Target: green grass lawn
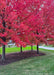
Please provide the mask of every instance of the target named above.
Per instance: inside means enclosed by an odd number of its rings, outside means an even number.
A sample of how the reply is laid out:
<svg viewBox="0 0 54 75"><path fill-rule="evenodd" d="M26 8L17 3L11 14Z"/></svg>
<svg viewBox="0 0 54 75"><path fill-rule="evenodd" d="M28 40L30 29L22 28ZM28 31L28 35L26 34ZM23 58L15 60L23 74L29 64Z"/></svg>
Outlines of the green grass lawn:
<svg viewBox="0 0 54 75"><path fill-rule="evenodd" d="M28 59L21 60L17 62L14 62L14 63L3 66L0 66L0 75L54 75L54 51L49 51L41 49L39 49L43 52L47 54L46 55L37 57L32 57Z"/></svg>
<svg viewBox="0 0 54 75"><path fill-rule="evenodd" d="M47 45L49 46L45 45L43 46L46 47L53 47L53 45Z"/></svg>
<svg viewBox="0 0 54 75"><path fill-rule="evenodd" d="M20 47L11 47L13 48L9 47L11 48L6 48L5 52L8 53L19 52L20 52ZM25 47L21 48L24 50L22 51L31 50L31 46L26 46L28 47L23 48ZM36 46L34 44L33 49L34 50L36 50ZM2 54L2 48L0 48L0 54ZM40 49L38 50L46 50L44 49L38 48ZM47 51L48 51L48 50L47 49ZM50 49L50 51L51 51L51 50ZM52 52L53 52L53 51L52 50Z"/></svg>
<svg viewBox="0 0 54 75"><path fill-rule="evenodd" d="M20 47L12 47L14 48L9 47L11 48L6 48L6 53L18 52L20 52ZM28 46L24 48L23 46L23 51L27 50L31 50L31 46ZM2 48L0 48L0 54L2 54ZM32 46L34 47L32 48L36 50L36 46Z"/></svg>

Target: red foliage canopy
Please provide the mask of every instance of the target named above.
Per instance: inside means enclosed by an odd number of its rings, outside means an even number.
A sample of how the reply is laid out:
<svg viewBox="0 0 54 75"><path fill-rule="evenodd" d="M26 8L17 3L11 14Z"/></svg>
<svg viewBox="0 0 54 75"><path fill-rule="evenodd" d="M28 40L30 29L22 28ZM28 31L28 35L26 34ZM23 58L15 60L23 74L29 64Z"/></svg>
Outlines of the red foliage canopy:
<svg viewBox="0 0 54 75"><path fill-rule="evenodd" d="M54 43L54 41L48 41L50 40L54 40L54 28L53 30L54 26L54 1L52 0L12 0L14 1L10 0L1 0L0 3L0 43L4 44L8 42L6 41L10 39L13 40L16 44L18 46L20 45L25 46L27 44L32 44L32 43L36 44L41 42L50 43L48 44L53 43ZM4 41L3 38L7 39Z"/></svg>

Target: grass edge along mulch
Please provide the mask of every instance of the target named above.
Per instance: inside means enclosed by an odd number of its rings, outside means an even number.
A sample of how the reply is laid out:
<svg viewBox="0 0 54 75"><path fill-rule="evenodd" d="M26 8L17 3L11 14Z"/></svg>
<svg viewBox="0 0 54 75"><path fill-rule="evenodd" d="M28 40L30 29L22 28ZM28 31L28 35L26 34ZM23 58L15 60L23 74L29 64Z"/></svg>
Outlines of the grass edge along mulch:
<svg viewBox="0 0 54 75"><path fill-rule="evenodd" d="M32 57L41 56L45 55L45 53L39 52L39 54L37 54L37 51L33 50L35 51L25 51L21 52L23 53L19 52L14 53L6 54L6 58L5 61L2 61L1 58L1 54L0 57L0 66L5 65L7 65L14 62L19 61L23 59L29 58Z"/></svg>

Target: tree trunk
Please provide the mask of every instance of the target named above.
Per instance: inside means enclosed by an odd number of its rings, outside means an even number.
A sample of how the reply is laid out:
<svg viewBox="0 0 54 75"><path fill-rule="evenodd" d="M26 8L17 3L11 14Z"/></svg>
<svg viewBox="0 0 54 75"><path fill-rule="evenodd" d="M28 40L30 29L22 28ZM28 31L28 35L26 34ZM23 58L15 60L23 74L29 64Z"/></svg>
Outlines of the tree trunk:
<svg viewBox="0 0 54 75"><path fill-rule="evenodd" d="M37 43L37 54L39 54L39 45Z"/></svg>
<svg viewBox="0 0 54 75"><path fill-rule="evenodd" d="M2 61L5 61L5 45L2 45Z"/></svg>
<svg viewBox="0 0 54 75"><path fill-rule="evenodd" d="M22 45L20 48L21 54L22 52Z"/></svg>
<svg viewBox="0 0 54 75"><path fill-rule="evenodd" d="M5 45L3 43L2 48L2 61L5 61ZM4 28L2 32L4 35L5 29L6 25L5 27L5 21L3 19L3 26ZM6 40L6 37L2 37L2 39L5 43Z"/></svg>
<svg viewBox="0 0 54 75"><path fill-rule="evenodd" d="M33 51L33 46L31 44L31 51Z"/></svg>

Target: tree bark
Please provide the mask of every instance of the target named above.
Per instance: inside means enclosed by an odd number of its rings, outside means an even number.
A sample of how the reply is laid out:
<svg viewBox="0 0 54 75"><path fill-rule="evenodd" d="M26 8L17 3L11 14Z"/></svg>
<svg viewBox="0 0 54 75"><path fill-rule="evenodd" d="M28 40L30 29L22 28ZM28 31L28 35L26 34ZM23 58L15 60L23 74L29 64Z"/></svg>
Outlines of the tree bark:
<svg viewBox="0 0 54 75"><path fill-rule="evenodd" d="M5 45L2 45L2 61L5 61Z"/></svg>
<svg viewBox="0 0 54 75"><path fill-rule="evenodd" d="M2 44L2 61L5 61L5 46L6 45ZM3 26L4 28L2 32L3 34L5 31L5 27L6 27L5 25L5 21L3 19ZM5 43L6 40L6 37L2 37L2 39Z"/></svg>
<svg viewBox="0 0 54 75"><path fill-rule="evenodd" d="M37 54L39 54L39 46L37 42ZM38 30L37 31L37 35L39 35Z"/></svg>
<svg viewBox="0 0 54 75"><path fill-rule="evenodd" d="M33 46L31 44L31 51L33 51Z"/></svg>
<svg viewBox="0 0 54 75"><path fill-rule="evenodd" d="M20 48L21 54L22 52L22 45Z"/></svg>
<svg viewBox="0 0 54 75"><path fill-rule="evenodd" d="M37 54L39 54L39 45L37 43Z"/></svg>

